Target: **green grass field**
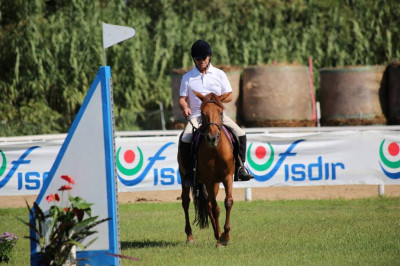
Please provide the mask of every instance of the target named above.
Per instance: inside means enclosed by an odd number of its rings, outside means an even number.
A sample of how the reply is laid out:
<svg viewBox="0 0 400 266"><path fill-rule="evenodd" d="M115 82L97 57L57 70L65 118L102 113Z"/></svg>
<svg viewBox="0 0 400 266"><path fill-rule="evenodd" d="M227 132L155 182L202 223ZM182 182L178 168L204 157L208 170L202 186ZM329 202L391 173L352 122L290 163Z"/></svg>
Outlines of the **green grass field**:
<svg viewBox="0 0 400 266"><path fill-rule="evenodd" d="M226 248L216 248L211 227L204 230L193 228L196 243L191 245L185 244L184 217L180 203L136 203L120 205L120 221L122 254L138 258L139 261L122 260L122 265L400 265L400 198L383 197L357 200L306 200L235 202L232 213L231 230L231 241ZM27 212L25 208L16 209L0 209L0 233L7 231L15 233L19 236L28 236L28 228L16 219L16 216L27 220ZM29 265L29 240L20 238L17 242L10 265ZM223 223L225 213L222 202L220 202L222 217Z"/></svg>

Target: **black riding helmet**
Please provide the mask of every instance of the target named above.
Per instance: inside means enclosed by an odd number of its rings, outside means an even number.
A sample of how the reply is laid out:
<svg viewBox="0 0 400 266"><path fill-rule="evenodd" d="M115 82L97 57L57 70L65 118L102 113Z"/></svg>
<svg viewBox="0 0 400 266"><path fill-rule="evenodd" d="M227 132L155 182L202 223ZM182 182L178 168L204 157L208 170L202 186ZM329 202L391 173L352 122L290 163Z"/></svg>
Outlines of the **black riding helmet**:
<svg viewBox="0 0 400 266"><path fill-rule="evenodd" d="M204 60L207 56L211 56L211 53L212 55L210 44L203 40L197 40L192 46L191 51L191 55L193 59L198 58L200 58Z"/></svg>

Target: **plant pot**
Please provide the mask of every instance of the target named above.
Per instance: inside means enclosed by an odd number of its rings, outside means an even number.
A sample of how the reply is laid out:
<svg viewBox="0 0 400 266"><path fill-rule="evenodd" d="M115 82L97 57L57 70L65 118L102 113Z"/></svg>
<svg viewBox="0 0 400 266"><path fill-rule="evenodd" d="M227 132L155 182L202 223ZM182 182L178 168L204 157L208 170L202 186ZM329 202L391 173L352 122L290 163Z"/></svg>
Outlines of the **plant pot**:
<svg viewBox="0 0 400 266"><path fill-rule="evenodd" d="M75 266L79 264L77 264L76 255L76 245L73 245L71 249L70 253L67 259L63 265L64 266Z"/></svg>

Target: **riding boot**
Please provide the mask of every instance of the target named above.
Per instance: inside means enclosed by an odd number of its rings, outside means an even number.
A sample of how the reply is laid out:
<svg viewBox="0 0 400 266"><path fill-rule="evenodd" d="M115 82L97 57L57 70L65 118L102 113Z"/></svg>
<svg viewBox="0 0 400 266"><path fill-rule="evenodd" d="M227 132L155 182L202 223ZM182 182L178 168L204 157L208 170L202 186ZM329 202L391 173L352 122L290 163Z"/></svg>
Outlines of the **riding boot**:
<svg viewBox="0 0 400 266"><path fill-rule="evenodd" d="M181 147L180 152L181 150L181 158L185 169L185 173L186 173L184 177L185 186L190 186L194 184L193 163L192 144L190 143L186 143L181 141L180 143Z"/></svg>
<svg viewBox="0 0 400 266"><path fill-rule="evenodd" d="M237 176L237 178L235 178L235 181L249 181L249 180L254 178L254 176L250 174L248 170L246 169L244 165L246 157L246 148L247 150L246 141L246 135L239 137L239 155L241 162L242 163L238 165Z"/></svg>

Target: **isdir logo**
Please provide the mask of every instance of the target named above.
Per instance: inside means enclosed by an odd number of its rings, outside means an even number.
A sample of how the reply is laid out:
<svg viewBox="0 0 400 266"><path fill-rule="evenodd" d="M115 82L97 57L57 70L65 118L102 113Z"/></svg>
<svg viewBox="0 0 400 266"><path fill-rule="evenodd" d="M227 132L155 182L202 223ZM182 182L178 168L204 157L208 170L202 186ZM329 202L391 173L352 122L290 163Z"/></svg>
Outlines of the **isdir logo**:
<svg viewBox="0 0 400 266"><path fill-rule="evenodd" d="M384 140L380 143L379 154L380 159L379 163L382 170L387 177L393 179L400 179L400 146L398 142L393 142Z"/></svg>
<svg viewBox="0 0 400 266"><path fill-rule="evenodd" d="M133 148L129 147L119 148L116 155L117 159L118 178L123 185L128 186L134 186L138 184L143 181L149 172L157 161L162 161L167 158L161 154L170 146L174 144L173 142L168 142L161 147L154 155L155 156L148 157L144 167L144 157L142 151L139 147ZM140 169L144 168L143 171Z"/></svg>
<svg viewBox="0 0 400 266"><path fill-rule="evenodd" d="M292 150L300 143L306 140L300 139L295 141L289 145L285 152L278 154L278 158L276 162L275 158L275 153L274 149L270 143L252 143L249 145L247 153L248 163L250 167L249 170L256 180L260 182L264 182L270 180L277 172L280 168L287 157L291 157L296 156L297 153ZM274 165L274 160L276 163Z"/></svg>
<svg viewBox="0 0 400 266"><path fill-rule="evenodd" d="M3 175L6 169L7 161L6 157L3 151L1 149L0 151L1 159L0 174L0 178Z"/></svg>

